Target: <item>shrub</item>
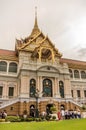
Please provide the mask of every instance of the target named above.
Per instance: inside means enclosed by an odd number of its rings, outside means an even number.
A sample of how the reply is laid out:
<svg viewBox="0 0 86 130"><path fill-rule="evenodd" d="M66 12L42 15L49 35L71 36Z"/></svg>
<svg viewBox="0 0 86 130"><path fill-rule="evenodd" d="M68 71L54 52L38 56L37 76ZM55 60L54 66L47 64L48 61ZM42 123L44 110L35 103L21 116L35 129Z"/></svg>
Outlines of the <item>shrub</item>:
<svg viewBox="0 0 86 130"><path fill-rule="evenodd" d="M49 121L51 117L51 115L47 115L46 117L46 121L47 119Z"/></svg>
<svg viewBox="0 0 86 130"><path fill-rule="evenodd" d="M40 122L38 121L42 121L42 119L40 118L35 118L35 121Z"/></svg>
<svg viewBox="0 0 86 130"><path fill-rule="evenodd" d="M20 117L20 121L22 122L27 120L22 117Z"/></svg>
<svg viewBox="0 0 86 130"><path fill-rule="evenodd" d="M50 108L50 110L51 112L56 111L56 107L54 106Z"/></svg>
<svg viewBox="0 0 86 130"><path fill-rule="evenodd" d="M5 122L5 119L0 119L0 122Z"/></svg>
<svg viewBox="0 0 86 130"><path fill-rule="evenodd" d="M33 121L35 120L31 117L30 117L25 120L29 122Z"/></svg>
<svg viewBox="0 0 86 130"><path fill-rule="evenodd" d="M52 119L55 120L56 120L56 116L52 116Z"/></svg>
<svg viewBox="0 0 86 130"><path fill-rule="evenodd" d="M84 104L82 107L82 110L86 110L86 106Z"/></svg>
<svg viewBox="0 0 86 130"><path fill-rule="evenodd" d="M4 119L7 121L14 122L20 122L21 120L19 117L15 116L8 116Z"/></svg>

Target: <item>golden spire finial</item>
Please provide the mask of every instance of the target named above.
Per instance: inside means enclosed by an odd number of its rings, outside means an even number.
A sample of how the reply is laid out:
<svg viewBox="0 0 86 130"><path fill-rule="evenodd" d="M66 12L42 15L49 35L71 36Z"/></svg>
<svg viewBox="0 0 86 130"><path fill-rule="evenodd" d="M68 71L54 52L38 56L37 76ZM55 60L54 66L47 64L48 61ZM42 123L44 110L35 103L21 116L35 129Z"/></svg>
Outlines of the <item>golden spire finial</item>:
<svg viewBox="0 0 86 130"><path fill-rule="evenodd" d="M32 31L31 36L38 35L36 34L40 33L40 30L38 26L37 17L37 7L35 7L35 20L34 27Z"/></svg>
<svg viewBox="0 0 86 130"><path fill-rule="evenodd" d="M35 23L34 27L37 28L38 28L37 17L37 7L35 7Z"/></svg>

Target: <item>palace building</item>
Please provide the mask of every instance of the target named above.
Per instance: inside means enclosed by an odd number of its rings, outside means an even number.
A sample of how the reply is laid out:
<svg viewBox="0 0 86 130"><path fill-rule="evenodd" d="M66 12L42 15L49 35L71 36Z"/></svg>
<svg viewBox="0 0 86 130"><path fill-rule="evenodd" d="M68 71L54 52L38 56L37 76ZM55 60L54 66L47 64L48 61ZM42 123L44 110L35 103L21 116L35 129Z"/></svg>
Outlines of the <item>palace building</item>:
<svg viewBox="0 0 86 130"><path fill-rule="evenodd" d="M22 115L25 110L28 114L32 116L35 112L37 108L40 113L43 111L48 112L50 112L50 107L55 106L57 110L57 111L61 109L69 109L67 110L81 108L84 103L85 105L86 101L86 62L76 60L66 59L62 58L62 55L49 38L49 37L44 35L40 30L38 26L37 19L37 15L35 15L35 21L34 26L30 35L24 39L20 40L16 39L15 47L15 51L5 50L0 49L0 111L6 110L9 116L10 115Z"/></svg>

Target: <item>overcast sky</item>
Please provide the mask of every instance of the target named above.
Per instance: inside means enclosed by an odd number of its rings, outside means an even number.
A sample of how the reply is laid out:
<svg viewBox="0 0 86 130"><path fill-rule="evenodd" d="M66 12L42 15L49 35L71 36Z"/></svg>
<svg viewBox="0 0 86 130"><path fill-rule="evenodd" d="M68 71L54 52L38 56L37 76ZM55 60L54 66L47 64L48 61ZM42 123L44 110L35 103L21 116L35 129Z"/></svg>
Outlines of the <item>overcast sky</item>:
<svg viewBox="0 0 86 130"><path fill-rule="evenodd" d="M34 25L35 10L35 6L37 6L37 11L38 23L39 27L45 35L49 35L48 36L53 43L59 50L63 55L64 58L70 58L80 60L85 60L86 62L86 0L0 0L0 49L15 50L15 38L20 39L20 38L24 38L30 35L31 32Z"/></svg>

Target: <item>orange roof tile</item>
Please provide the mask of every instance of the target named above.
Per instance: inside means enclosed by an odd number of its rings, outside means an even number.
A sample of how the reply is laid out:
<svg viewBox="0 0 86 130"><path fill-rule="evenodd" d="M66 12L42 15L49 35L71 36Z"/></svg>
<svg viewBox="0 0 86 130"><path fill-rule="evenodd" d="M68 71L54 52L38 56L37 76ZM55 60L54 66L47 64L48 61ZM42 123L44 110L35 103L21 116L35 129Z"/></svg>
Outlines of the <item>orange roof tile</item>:
<svg viewBox="0 0 86 130"><path fill-rule="evenodd" d="M18 61L18 58L16 54L16 51L8 50L0 49L0 59L7 60L13 60Z"/></svg>
<svg viewBox="0 0 86 130"><path fill-rule="evenodd" d="M86 62L84 61L75 60L62 58L60 60L61 63L66 63L73 64L82 65L86 65Z"/></svg>
<svg viewBox="0 0 86 130"><path fill-rule="evenodd" d="M0 49L0 55L9 55L16 56L16 52L11 50L6 50Z"/></svg>

